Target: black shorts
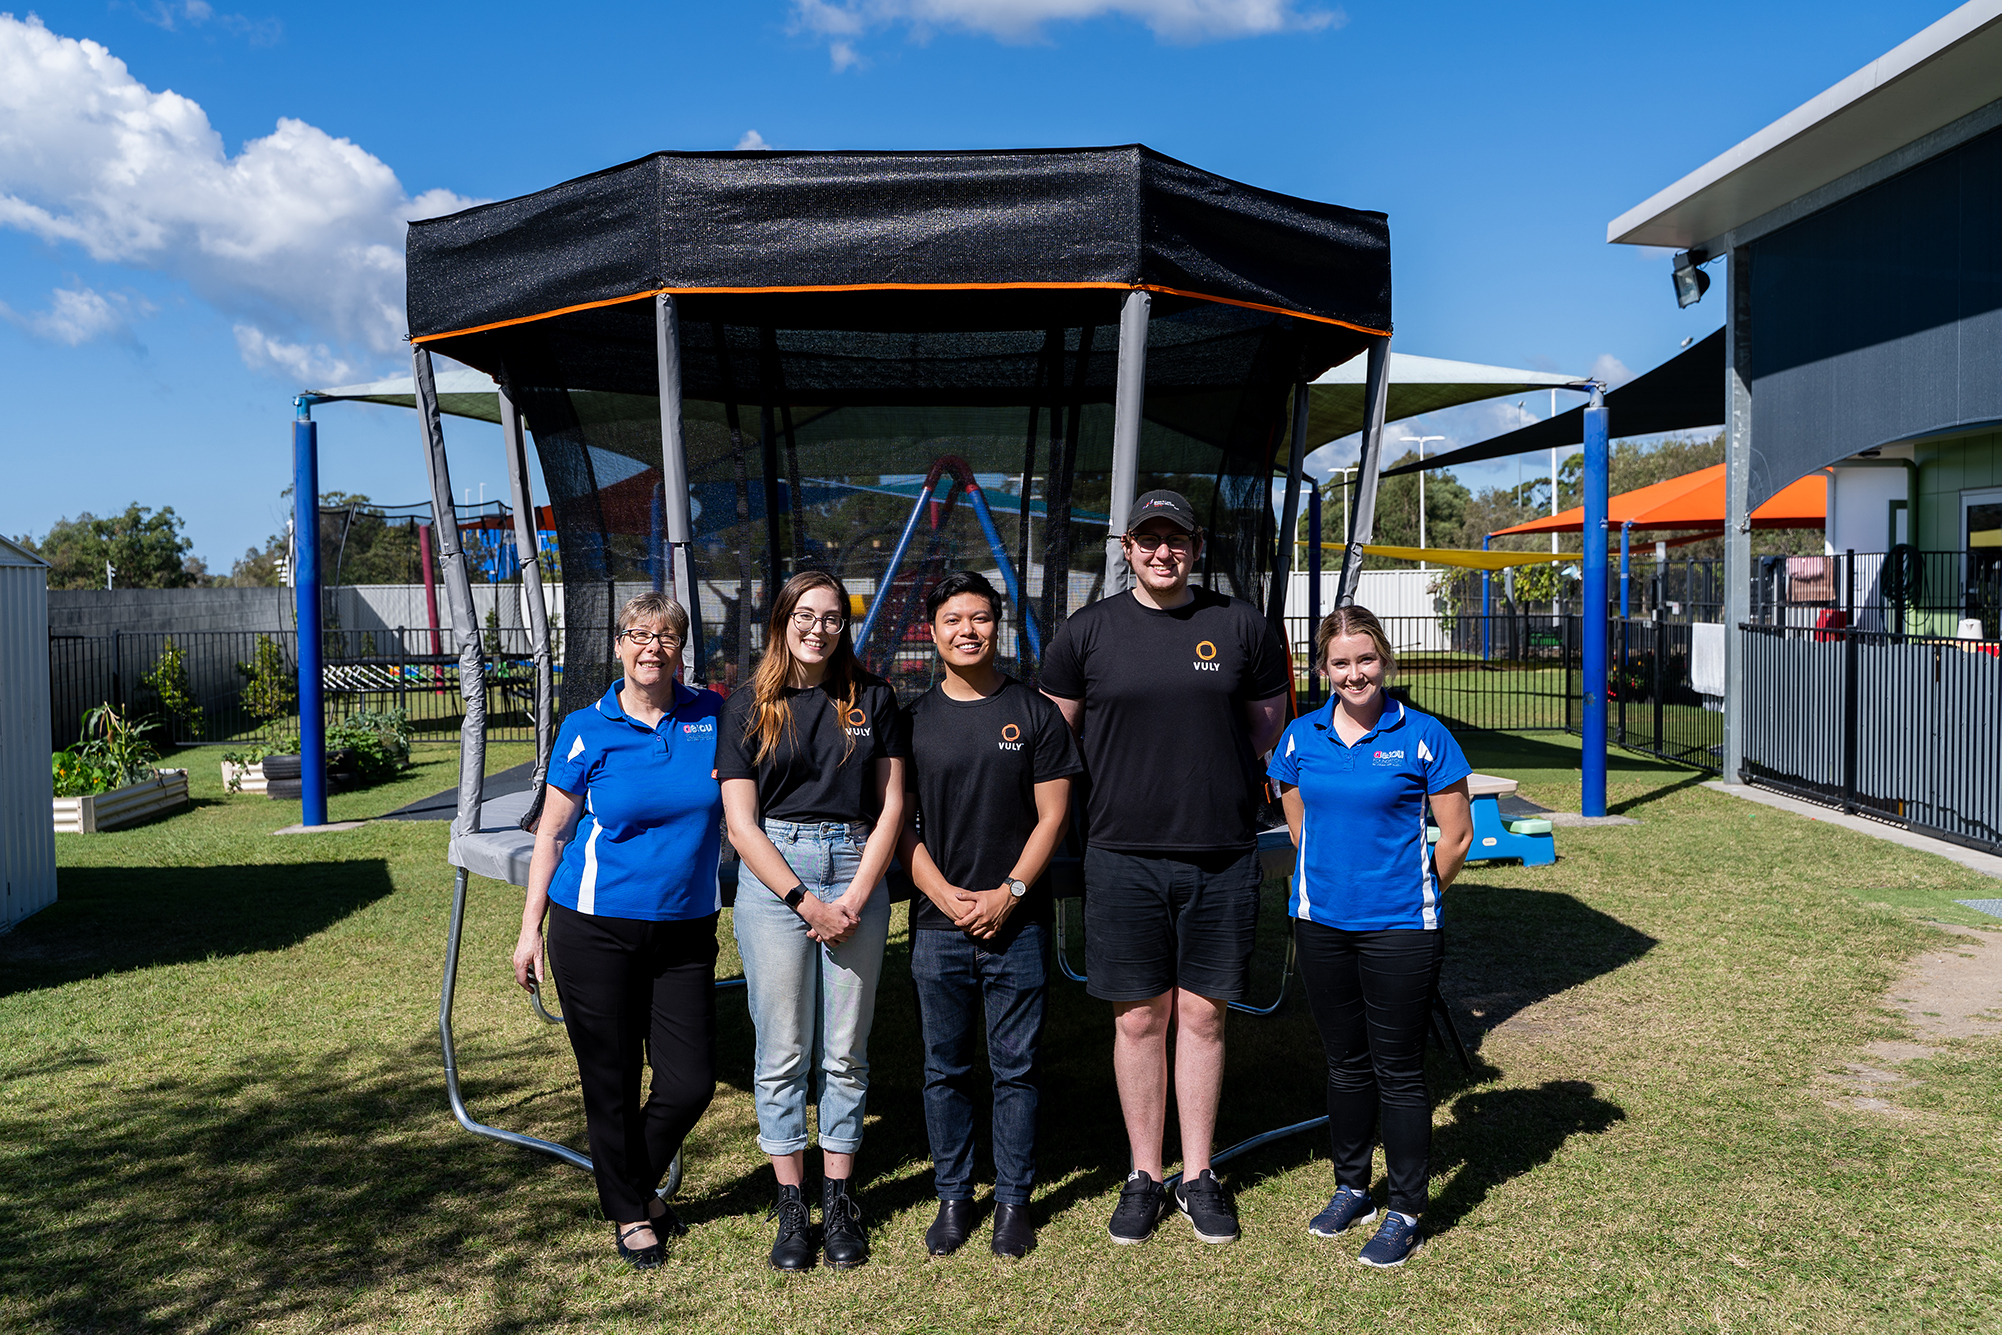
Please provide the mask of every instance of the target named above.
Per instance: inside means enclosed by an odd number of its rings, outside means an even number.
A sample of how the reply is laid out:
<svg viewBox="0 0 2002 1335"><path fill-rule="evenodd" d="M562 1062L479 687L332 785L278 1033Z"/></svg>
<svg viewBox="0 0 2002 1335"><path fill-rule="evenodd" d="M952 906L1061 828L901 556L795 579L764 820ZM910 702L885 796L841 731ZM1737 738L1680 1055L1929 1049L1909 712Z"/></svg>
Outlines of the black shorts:
<svg viewBox="0 0 2002 1335"><path fill-rule="evenodd" d="M1142 1001L1181 988L1218 1001L1241 1000L1246 995L1263 874L1257 848L1154 856L1088 846L1084 858L1087 991L1092 997L1113 1001Z"/></svg>

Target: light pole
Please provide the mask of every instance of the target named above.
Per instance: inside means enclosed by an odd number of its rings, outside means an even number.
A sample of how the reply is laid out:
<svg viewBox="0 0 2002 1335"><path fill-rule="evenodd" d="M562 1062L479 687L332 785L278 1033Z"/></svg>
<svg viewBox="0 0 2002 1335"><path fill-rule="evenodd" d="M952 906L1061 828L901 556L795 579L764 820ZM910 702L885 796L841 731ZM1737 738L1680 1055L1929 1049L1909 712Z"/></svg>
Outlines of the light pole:
<svg viewBox="0 0 2002 1335"><path fill-rule="evenodd" d="M1419 467L1418 475L1419 545L1422 552L1427 546L1427 531L1425 505L1424 447L1426 443L1446 439L1443 435L1408 436L1400 437L1404 443L1414 443L1417 447ZM1421 557L1420 570L1428 568L1426 562Z"/></svg>

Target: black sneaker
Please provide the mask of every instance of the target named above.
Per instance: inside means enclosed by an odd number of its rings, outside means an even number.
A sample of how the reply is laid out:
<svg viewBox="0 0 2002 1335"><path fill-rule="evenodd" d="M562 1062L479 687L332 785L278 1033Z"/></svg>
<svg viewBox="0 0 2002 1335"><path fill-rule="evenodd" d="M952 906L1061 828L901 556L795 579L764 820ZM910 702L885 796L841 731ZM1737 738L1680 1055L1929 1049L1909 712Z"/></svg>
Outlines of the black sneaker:
<svg viewBox="0 0 2002 1335"><path fill-rule="evenodd" d="M1165 1189L1162 1184L1141 1171L1136 1170L1129 1174L1107 1229L1113 1241L1125 1245L1142 1243L1152 1236L1167 1206Z"/></svg>
<svg viewBox="0 0 2002 1335"><path fill-rule="evenodd" d="M1175 1204L1190 1221L1198 1239L1209 1244L1226 1244L1238 1239L1240 1230L1233 1205L1227 1193L1212 1171L1206 1168L1193 1178L1184 1178L1175 1191Z"/></svg>

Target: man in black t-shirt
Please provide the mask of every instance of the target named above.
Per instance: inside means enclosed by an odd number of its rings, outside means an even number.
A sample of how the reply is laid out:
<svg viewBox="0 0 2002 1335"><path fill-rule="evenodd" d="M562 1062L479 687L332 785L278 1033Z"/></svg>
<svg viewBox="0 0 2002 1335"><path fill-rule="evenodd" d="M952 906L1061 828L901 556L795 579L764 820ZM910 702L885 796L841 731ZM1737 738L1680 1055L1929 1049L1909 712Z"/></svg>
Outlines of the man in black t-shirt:
<svg viewBox="0 0 2002 1335"><path fill-rule="evenodd" d="M1202 552L1202 533L1186 500L1173 491L1151 491L1136 500L1122 543L1136 586L1081 609L1058 630L1044 658L1041 685L1081 737L1087 777L1086 911L1088 992L1115 1005L1114 1068L1134 1163L1108 1229L1117 1243L1145 1242L1170 1205L1161 1181L1171 1030L1184 1174L1173 1200L1203 1241L1223 1244L1239 1236L1234 1208L1209 1165L1222 1074L1227 1006L1246 992L1261 877L1253 823L1260 780L1256 757L1273 746L1287 721L1291 666L1283 643L1253 606L1188 583Z"/></svg>
<svg viewBox="0 0 2002 1335"><path fill-rule="evenodd" d="M920 894L911 900L912 956L925 1057L924 1106L940 1209L925 1238L929 1253L947 1256L965 1243L973 1222L974 1028L983 1007L993 1091L993 1155L997 1173L992 1251L1019 1258L1035 1245L1029 1214L1039 1097L1039 1047L1043 1028L1053 906L1046 868L1067 824L1071 776L1082 768L1070 730L1049 700L994 667L1001 598L977 572L946 574L931 590L926 605L946 677L908 710L908 780L913 818L899 849Z"/></svg>

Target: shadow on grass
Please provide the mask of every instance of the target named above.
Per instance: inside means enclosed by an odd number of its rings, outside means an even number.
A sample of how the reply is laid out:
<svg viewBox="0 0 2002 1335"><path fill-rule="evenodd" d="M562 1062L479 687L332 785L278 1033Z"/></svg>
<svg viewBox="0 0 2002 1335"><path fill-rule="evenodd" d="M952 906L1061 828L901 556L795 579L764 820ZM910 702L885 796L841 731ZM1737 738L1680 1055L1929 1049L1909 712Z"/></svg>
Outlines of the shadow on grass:
<svg viewBox="0 0 2002 1335"><path fill-rule="evenodd" d="M1466 1093L1452 1103L1454 1121L1435 1136L1431 1170L1435 1180L1455 1169L1450 1181L1434 1195L1426 1214L1426 1233L1441 1234L1469 1215L1495 1187L1547 1163L1573 1136L1603 1133L1626 1116L1625 1109L1598 1097L1592 1084L1575 1081L1549 1081L1536 1088L1501 1088Z"/></svg>
<svg viewBox="0 0 2002 1335"><path fill-rule="evenodd" d="M1454 884L1440 988L1469 1047L1478 1051L1487 1033L1516 1018L1524 1010L1641 958L1656 944L1656 939L1564 893L1482 883L1478 866ZM1543 1022L1525 1019L1516 1023L1529 1032L1540 1032Z"/></svg>
<svg viewBox="0 0 2002 1335"><path fill-rule="evenodd" d="M1607 813L1617 815L1625 814L1629 811L1681 791L1715 779L1716 775L1708 770L1691 770L1672 782L1666 783L1643 794L1609 805ZM1660 762L1665 765L1670 762Z"/></svg>
<svg viewBox="0 0 2002 1335"><path fill-rule="evenodd" d="M356 1298L414 1276L435 1277L463 1268L505 1280L527 1269L547 1242L546 1232L491 1213L526 1178L544 1213L556 1197L558 1228L575 1226L589 1192L580 1176L562 1168L556 1192L532 1179L548 1161L470 1138L427 1134L444 1115L432 1046L412 1043L400 1051L349 1051L287 1062L266 1051L194 1077L160 1079L127 1097L76 1101L63 1092L1 1104L0 1139L11 1145L11 1170L0 1191L0 1302L24 1329L236 1331L309 1316L327 1320ZM639 1319L648 1295L637 1293L603 1315ZM520 1089L487 1078L481 1100L504 1099ZM573 1190L579 1209L563 1215L561 1186Z"/></svg>
<svg viewBox="0 0 2002 1335"><path fill-rule="evenodd" d="M347 861L228 866L61 867L58 901L0 939L0 997L140 968L288 948L392 892L388 864L379 858Z"/></svg>

